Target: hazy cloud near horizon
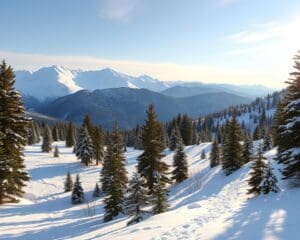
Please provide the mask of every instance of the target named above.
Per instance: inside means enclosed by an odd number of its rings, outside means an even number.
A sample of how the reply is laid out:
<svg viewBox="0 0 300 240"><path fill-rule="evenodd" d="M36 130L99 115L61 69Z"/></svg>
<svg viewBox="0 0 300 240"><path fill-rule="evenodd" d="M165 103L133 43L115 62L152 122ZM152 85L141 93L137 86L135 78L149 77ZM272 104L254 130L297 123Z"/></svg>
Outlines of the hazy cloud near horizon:
<svg viewBox="0 0 300 240"><path fill-rule="evenodd" d="M123 73L135 76L145 75L145 74L163 81L172 81L176 80L191 81L199 81L209 83L224 83L252 85L263 85L268 86L269 81L274 82L275 76L270 76L269 73L249 71L238 69L215 68L211 66L193 65L182 65L171 63L150 63L126 60L118 60L104 59L88 56L56 56L8 52L0 50L0 56L16 70L25 70L34 71L40 68L55 65L60 65L72 69L93 70L97 70L105 68L110 68ZM272 84L272 88L283 88L283 80L278 79L278 85Z"/></svg>

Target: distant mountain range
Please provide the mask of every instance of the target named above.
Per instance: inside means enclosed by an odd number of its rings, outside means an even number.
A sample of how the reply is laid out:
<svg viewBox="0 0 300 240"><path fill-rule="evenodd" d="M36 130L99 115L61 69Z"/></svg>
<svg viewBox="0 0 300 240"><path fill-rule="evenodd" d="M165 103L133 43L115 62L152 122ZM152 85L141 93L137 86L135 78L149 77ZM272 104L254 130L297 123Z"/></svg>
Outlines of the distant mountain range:
<svg viewBox="0 0 300 240"><path fill-rule="evenodd" d="M168 84L145 75L138 77L134 77L121 73L115 71L109 68L100 70L93 71L71 70L65 67L59 66L43 67L35 72L23 71L16 71L16 87L24 96L28 95L34 97L39 100L42 101L46 99L53 99L73 93L83 89L86 89L91 91L101 89L125 87L132 88L145 88L156 92L162 91L170 87Z"/></svg>
<svg viewBox="0 0 300 240"><path fill-rule="evenodd" d="M193 117L210 113L221 110L229 106L250 102L253 98L273 92L274 91L263 86L241 86L226 84L207 84L199 82L188 82L184 81L164 82L146 75L138 77L131 76L117 72L111 69L106 69L91 71L73 70L60 66L53 66L40 69L34 72L24 71L16 71L16 89L20 91L27 110L47 115L62 120L71 120L75 122L80 123L85 114L90 114L95 124L100 124L105 128L110 128L117 119L122 128L129 128L134 127L138 123L142 123L145 116L145 110L150 103L154 104L157 110L160 120L165 121L169 120L179 113L186 113Z"/></svg>
<svg viewBox="0 0 300 240"><path fill-rule="evenodd" d="M240 96L254 98L258 96L262 96L272 92L274 90L258 85L248 86L244 85L216 84L207 84L199 82L190 82L182 81L164 82L146 75L135 77L112 70L108 68L100 70L90 71L76 70L72 70L62 66L51 66L42 68L34 72L26 71L16 71L16 88L21 92L23 96L32 97L39 101L43 101L47 99L51 100L74 93L80 90L84 89L92 91L97 89L118 88L122 87L143 89L142 88L161 93L168 96L179 97L185 97L208 93L225 92L235 94Z"/></svg>
<svg viewBox="0 0 300 240"><path fill-rule="evenodd" d="M249 103L251 99L224 92L203 94L190 97L178 98L163 95L163 94L145 89L127 88L115 88L91 91L83 90L77 92L57 99L52 102L42 104L36 111L62 120L71 120L77 123L81 122L85 114L89 114L95 124L100 124L105 128L111 128L116 120L122 128L131 128L144 122L145 117L145 110L150 103L154 104L160 120L165 121L170 120L179 113L186 113L193 117L198 117L210 113L221 110L229 106L242 103Z"/></svg>

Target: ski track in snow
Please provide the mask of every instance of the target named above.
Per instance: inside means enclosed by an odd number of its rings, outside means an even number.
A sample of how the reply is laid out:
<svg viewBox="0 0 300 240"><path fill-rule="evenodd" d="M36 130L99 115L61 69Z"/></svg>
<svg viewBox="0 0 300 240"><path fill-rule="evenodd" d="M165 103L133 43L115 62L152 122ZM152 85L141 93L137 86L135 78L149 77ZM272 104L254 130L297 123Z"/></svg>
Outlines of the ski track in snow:
<svg viewBox="0 0 300 240"><path fill-rule="evenodd" d="M103 223L103 198L93 199L92 194L95 184L99 179L101 166L92 166L86 167L80 164L72 152L72 148L65 148L63 142L55 142L52 146L59 146L60 158L53 158L53 153L41 153L40 144L25 147L25 163L32 179L25 188L26 193L20 203L0 205L0 239L6 240L10 239L27 240L55 239L62 240L68 239L87 240L97 239L106 240L148 240L167 240L174 239L187 240L210 239L264 239L268 240L291 239L296 239L300 218L299 212L297 208L300 197L300 193L298 189L287 190L284 182L280 181L282 192L249 200L247 193L247 179L250 167L250 163L229 176L225 177L220 166L210 170L209 159L200 159L202 150L205 150L208 158L211 147L211 143L203 143L198 146L188 146L184 149L188 157L189 169L189 179L179 184L170 186L169 200L170 206L169 210L165 213L151 217L138 224L126 227L127 217L121 216L108 223ZM86 198L96 205L96 214L92 216L87 216L86 204L72 205L70 201L70 193L64 193L64 179L69 170L74 180L77 173L79 173ZM130 177L135 170L137 159L142 151L127 148L126 157L126 165ZM166 156L164 160L171 166L173 161L173 153L165 149ZM272 160L276 152L275 148L264 155ZM280 179L279 166L273 162L276 175Z"/></svg>

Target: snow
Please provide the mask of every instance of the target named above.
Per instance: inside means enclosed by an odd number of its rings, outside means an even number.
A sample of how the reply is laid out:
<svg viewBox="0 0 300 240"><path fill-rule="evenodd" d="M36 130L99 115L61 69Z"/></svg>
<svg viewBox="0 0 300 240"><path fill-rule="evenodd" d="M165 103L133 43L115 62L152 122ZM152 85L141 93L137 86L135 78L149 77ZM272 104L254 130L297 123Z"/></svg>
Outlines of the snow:
<svg viewBox="0 0 300 240"><path fill-rule="evenodd" d="M145 88L157 92L161 92L171 87L177 86L213 88L220 92L226 92L238 95L247 96L251 98L264 95L273 91L274 90L261 86L249 86L239 85L241 86L218 84L207 84L199 82L188 82L184 81L166 82L160 80L146 75L139 76L137 77L128 75L109 68L93 70L80 70L78 69L72 70L63 66L55 66L45 67L33 72L27 71L16 71L16 88L24 95L29 95L38 99L39 100L51 99L67 95L75 92L81 89L85 89L91 91L99 89L114 88L126 87L133 88Z"/></svg>
<svg viewBox="0 0 300 240"><path fill-rule="evenodd" d="M209 155L212 143L203 143L198 146L187 146L185 150L189 166L189 179L179 184L170 186L169 202L170 207L168 212L150 217L142 222L126 227L129 217L121 216L111 222L103 223L103 198L95 200L92 195L95 184L99 179L101 167L97 166L86 167L80 164L72 152L72 148L65 148L63 142L56 142L52 145L59 147L60 157L55 159L51 153L41 153L39 144L27 146L24 152L26 165L32 179L25 189L26 193L19 204L7 204L0 206L0 239L20 239L24 240L45 239L76 239L127 240L137 239L150 240L186 239L190 240L205 239L296 239L300 218L297 208L300 196L300 189L288 189L284 182L280 180L280 167L273 159L276 153L276 148L264 154L271 162L279 182L281 192L250 199L246 193L248 188L247 180L251 162L231 175L226 177L219 166L210 170L208 158L201 161L200 157L203 150ZM64 180L69 169L74 180L77 173L79 172L83 188L91 206L95 205L95 215L88 215L87 204L71 205L70 193L63 193ZM142 151L127 148L126 157L126 164L130 177L134 173L138 157ZM166 149L164 161L171 165L174 153Z"/></svg>
<svg viewBox="0 0 300 240"><path fill-rule="evenodd" d="M24 95L29 95L35 97L40 100L44 100L48 98L54 98L64 96L75 92L84 89L92 91L98 89L126 87L131 88L146 88L155 91L161 91L166 89L169 86L163 82L148 76L134 77L115 71L109 68L98 70L90 71L76 70L72 70L62 66L51 66L42 68L35 72L23 71L16 71L16 88Z"/></svg>

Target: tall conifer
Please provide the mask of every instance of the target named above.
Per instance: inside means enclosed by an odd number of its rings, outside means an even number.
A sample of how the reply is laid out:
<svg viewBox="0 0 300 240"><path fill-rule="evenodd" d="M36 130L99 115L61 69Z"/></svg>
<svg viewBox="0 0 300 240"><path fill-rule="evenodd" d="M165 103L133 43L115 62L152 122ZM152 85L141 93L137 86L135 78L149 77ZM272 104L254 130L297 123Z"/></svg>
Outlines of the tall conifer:
<svg viewBox="0 0 300 240"><path fill-rule="evenodd" d="M0 146L1 150L0 159L0 204L5 201L16 201L16 196L22 196L23 192L23 187L25 186L25 182L29 180L29 177L25 169L24 161L22 152L27 140L27 129L29 121L23 117L24 113L24 107L19 94L14 88L15 80L15 76L12 68L3 61L0 65Z"/></svg>
<svg viewBox="0 0 300 240"><path fill-rule="evenodd" d="M176 183L179 183L183 181L188 178L188 166L186 154L184 152L184 146L181 138L179 138L177 148L173 158L173 165L174 169L172 172L172 179L176 181Z"/></svg>
<svg viewBox="0 0 300 240"><path fill-rule="evenodd" d="M164 150L164 141L163 143L164 133L161 124L157 120L157 116L154 109L154 105L150 104L147 110L147 118L145 121L145 125L142 132L142 143L144 151L138 158L138 171L142 177L146 178L146 185L150 193L152 193L155 184L158 180L157 176L160 176L160 180L162 183L166 183L170 182L169 178L167 177L168 165L161 160L165 155L161 152Z"/></svg>
<svg viewBox="0 0 300 240"><path fill-rule="evenodd" d="M223 152L222 167L225 172L226 175L229 175L238 169L243 165L242 152L242 147L240 143L241 139L241 129L235 115L234 115L231 120L227 122L225 129L225 138L223 148Z"/></svg>
<svg viewBox="0 0 300 240"><path fill-rule="evenodd" d="M284 179L288 179L294 184L298 186L300 185L300 117L299 119L300 113L300 50L295 57L294 73L293 71L290 75L290 80L286 83L288 83L287 92L283 100L279 106L278 113L281 115L278 118L276 143L278 144L278 156L279 162L283 163L284 167L282 172Z"/></svg>

